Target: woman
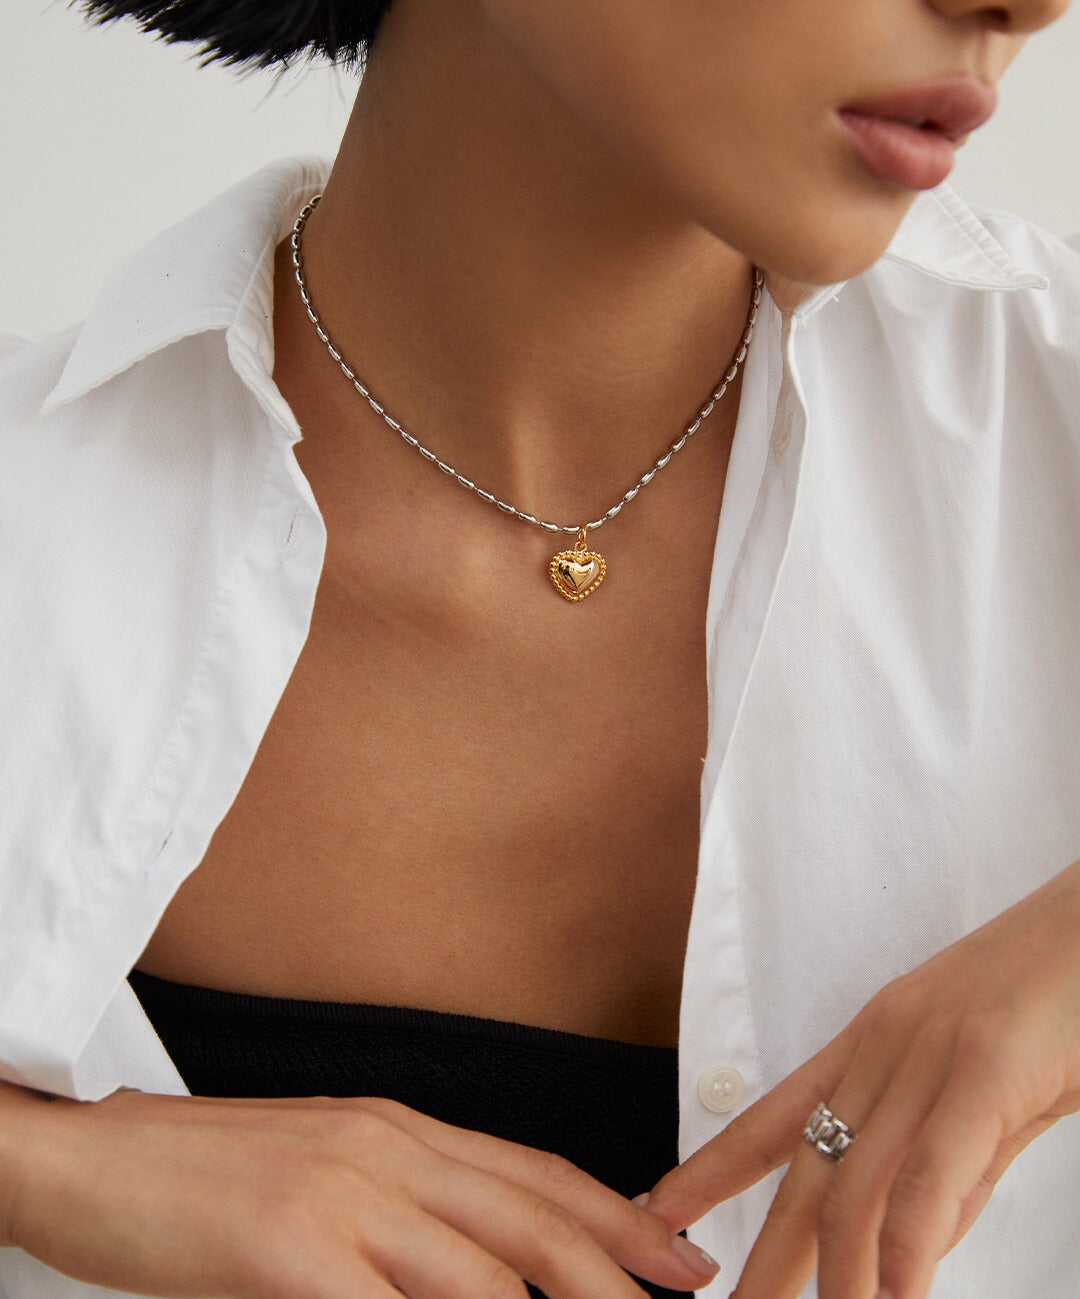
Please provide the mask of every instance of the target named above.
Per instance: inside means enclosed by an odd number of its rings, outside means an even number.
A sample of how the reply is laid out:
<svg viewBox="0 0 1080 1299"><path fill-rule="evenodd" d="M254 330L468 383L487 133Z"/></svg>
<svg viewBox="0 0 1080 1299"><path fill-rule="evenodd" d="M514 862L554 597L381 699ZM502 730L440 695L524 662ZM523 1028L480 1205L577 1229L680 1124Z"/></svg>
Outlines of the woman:
<svg viewBox="0 0 1080 1299"><path fill-rule="evenodd" d="M1080 258L1064 243L1009 213L974 214L945 182L956 142L992 112L996 84L1026 38L1061 15L1064 0L825 0L712 5L500 0L324 4L88 4L238 60L276 62L310 46L342 59L371 48L354 111L334 163L288 158L248 178L117 267L86 323L43 343L10 346L1 373L4 728L0 1056L0 1285L10 1299L111 1290L174 1296L609 1296L684 1293L851 1299L1074 1294L1080 1273L1077 1122L1049 1130L989 1196L1015 1154L1080 1103L1080 692L1075 685Z"/></svg>

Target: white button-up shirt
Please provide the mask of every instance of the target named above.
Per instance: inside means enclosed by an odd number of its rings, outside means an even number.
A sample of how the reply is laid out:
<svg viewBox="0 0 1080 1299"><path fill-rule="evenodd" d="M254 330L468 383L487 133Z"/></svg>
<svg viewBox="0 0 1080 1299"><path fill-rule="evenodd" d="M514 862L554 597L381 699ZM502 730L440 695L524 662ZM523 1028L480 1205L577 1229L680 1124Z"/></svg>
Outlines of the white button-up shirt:
<svg viewBox="0 0 1080 1299"><path fill-rule="evenodd" d="M947 184L918 195L885 255L862 276L816 290L790 312L765 295L748 358L719 523L706 621L709 734L701 781L700 853L683 980L679 1045L679 1157L683 1160L844 1027L879 988L1010 905L1080 857L1080 254L1018 215L972 211ZM284 158L242 181L117 265L85 322L44 340L4 339L0 362L0 1078L78 1099L95 1101L122 1086L184 1095L186 1087L126 979L179 885L197 866L239 790L305 641L325 552L326 524L292 450L302 430L273 381L273 250L330 170L326 158ZM978 1222L936 1271L934 1299L1075 1299L1080 1289L1080 1120L1068 1118L1038 1138L1008 1170ZM723 1265L709 1298L727 1296L763 1220L780 1173L706 1214L687 1234ZM0 1291L6 1299L87 1299L96 1292L16 1249L0 1250Z"/></svg>

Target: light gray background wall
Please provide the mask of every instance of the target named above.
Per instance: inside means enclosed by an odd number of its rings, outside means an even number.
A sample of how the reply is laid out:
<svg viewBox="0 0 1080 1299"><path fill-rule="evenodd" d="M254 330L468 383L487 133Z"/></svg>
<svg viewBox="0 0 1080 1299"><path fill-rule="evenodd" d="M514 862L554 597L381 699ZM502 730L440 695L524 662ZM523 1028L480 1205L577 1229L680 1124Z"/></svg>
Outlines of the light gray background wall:
<svg viewBox="0 0 1080 1299"><path fill-rule="evenodd" d="M2 0L0 108L5 200L0 207L0 328L31 334L50 332L84 317L107 269L125 253L241 177L281 154L310 152L335 154L357 84L335 68L322 66L246 76L220 67L199 68L194 48L151 39L128 20L97 29L61 0ZM971 202L1020 212L1062 237L1080 234L1080 6L1075 4L1060 22L1031 38L1001 82L999 112L962 150L949 181Z"/></svg>

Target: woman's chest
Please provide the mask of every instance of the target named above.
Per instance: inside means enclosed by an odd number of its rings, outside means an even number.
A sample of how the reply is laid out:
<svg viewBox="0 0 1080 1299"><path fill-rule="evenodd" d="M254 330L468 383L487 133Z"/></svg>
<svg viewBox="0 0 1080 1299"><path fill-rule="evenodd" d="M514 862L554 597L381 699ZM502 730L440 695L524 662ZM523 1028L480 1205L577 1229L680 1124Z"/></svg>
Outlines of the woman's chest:
<svg viewBox="0 0 1080 1299"><path fill-rule="evenodd" d="M359 637L349 595L328 576L321 585L310 634L236 799L199 864L173 897L137 967L171 980L268 995L420 1006L668 1046L676 1043L683 960L697 865L700 778L706 738L704 651L699 622L671 615L636 629L613 627L612 651L570 654L549 635L475 636L453 642L409 633L398 617L368 617Z"/></svg>

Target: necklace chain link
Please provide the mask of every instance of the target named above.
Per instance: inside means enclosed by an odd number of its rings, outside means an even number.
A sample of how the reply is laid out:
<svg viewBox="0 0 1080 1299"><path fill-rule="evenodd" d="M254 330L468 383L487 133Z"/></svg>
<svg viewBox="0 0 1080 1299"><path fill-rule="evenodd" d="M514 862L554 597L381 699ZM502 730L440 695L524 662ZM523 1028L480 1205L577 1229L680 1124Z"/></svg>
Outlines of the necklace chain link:
<svg viewBox="0 0 1080 1299"><path fill-rule="evenodd" d="M757 315L764 277L759 267L754 267L754 284L748 317L739 347L720 385L712 394L691 423L644 475L601 517L584 525L557 525L520 510L479 487L424 446L385 410L346 362L332 341L315 311L303 276L301 262L301 236L305 222L322 196L317 193L302 209L296 220L291 237L292 260L301 297L308 316L329 352L347 378L377 414L423 456L462 485L501 510L549 532L579 534L582 526L592 532L617 515L670 460L696 431L724 394L746 356Z"/></svg>

